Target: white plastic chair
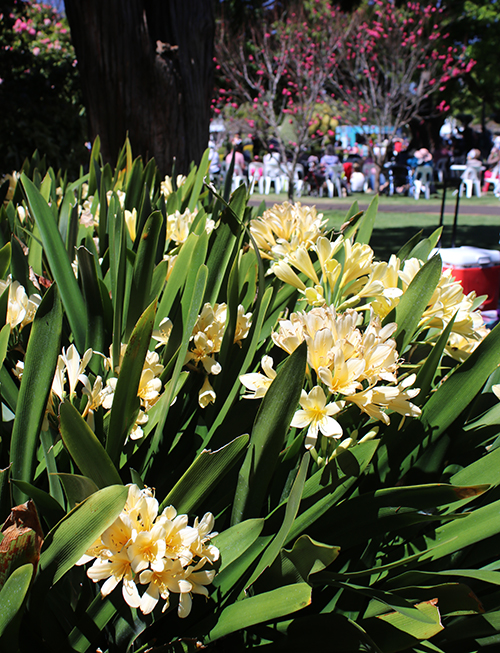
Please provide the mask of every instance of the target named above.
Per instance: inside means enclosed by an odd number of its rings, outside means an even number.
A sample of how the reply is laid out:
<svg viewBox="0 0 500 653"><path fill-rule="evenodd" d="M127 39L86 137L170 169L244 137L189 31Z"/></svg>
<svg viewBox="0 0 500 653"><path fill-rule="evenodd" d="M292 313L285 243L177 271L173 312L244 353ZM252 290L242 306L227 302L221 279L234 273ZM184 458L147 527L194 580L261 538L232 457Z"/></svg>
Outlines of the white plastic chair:
<svg viewBox="0 0 500 653"><path fill-rule="evenodd" d="M417 166L415 173L413 182L414 186L414 198L418 200L422 191L426 199L430 199L430 189L432 181L433 172L431 166Z"/></svg>
<svg viewBox="0 0 500 653"><path fill-rule="evenodd" d="M466 197L471 199L473 190L474 188L477 197L481 197L481 170L477 167L468 166L461 176L462 181L460 185L459 192L460 198L462 195L465 187L466 193Z"/></svg>
<svg viewBox="0 0 500 653"><path fill-rule="evenodd" d="M231 181L231 193L233 193L241 184L245 185L247 184L247 180L245 176L238 175L234 174Z"/></svg>
<svg viewBox="0 0 500 653"><path fill-rule="evenodd" d="M262 167L262 163L258 163L251 162L248 169L250 189L251 195L255 189L255 185L257 185L259 194L264 194L264 180Z"/></svg>
<svg viewBox="0 0 500 653"><path fill-rule="evenodd" d="M444 178L448 173L449 162L447 158L441 158L436 161L436 163L434 167L434 171L436 175L438 180L441 185L444 181Z"/></svg>
<svg viewBox="0 0 500 653"><path fill-rule="evenodd" d="M494 196L500 199L500 177L496 177L495 179L494 177L494 185L493 192Z"/></svg>
<svg viewBox="0 0 500 653"><path fill-rule="evenodd" d="M328 167L327 170L326 184L329 198L333 198L335 188L339 197L342 197L341 177L344 171L342 164L337 164Z"/></svg>
<svg viewBox="0 0 500 653"><path fill-rule="evenodd" d="M281 193L283 178L283 170L281 166L280 157L279 153L267 153L263 158L263 167L264 189L265 194L268 195L270 191L271 184L274 184L274 189L277 194Z"/></svg>
<svg viewBox="0 0 500 653"><path fill-rule="evenodd" d="M302 164L296 162L293 178L293 183L294 193L297 197L301 197L304 185L304 168ZM292 164L290 163L286 163L286 172L282 176L282 191L288 194L291 168Z"/></svg>

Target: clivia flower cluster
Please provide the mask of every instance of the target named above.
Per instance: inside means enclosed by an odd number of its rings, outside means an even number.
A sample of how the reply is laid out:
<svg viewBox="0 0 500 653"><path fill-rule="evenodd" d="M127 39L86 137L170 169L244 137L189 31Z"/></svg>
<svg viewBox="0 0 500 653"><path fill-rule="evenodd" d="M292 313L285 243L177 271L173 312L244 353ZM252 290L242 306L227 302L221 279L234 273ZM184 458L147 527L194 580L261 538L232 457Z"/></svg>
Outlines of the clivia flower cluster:
<svg viewBox="0 0 500 653"><path fill-rule="evenodd" d="M250 229L261 255L272 261L270 271L282 281L297 288L309 307L326 307L333 305L338 313L353 307L360 311L371 311L382 320L398 305L401 297L424 263L414 257L403 262L393 255L388 262L375 260L372 248L368 244L354 243L341 235L333 241L326 237L325 223L310 208L285 204L265 211L262 217L252 220ZM464 361L488 333L475 302L475 293L464 294L461 284L453 279L451 270L444 270L422 318L421 328L427 330L427 340L432 343L432 329L444 329L458 311L452 327L447 348L447 354L459 361Z"/></svg>
<svg viewBox="0 0 500 653"><path fill-rule="evenodd" d="M222 368L215 356L220 351L226 327L227 317L227 305L223 303L213 305L206 303L203 307L194 326L190 339L190 345L184 363L188 368L204 375L204 380L198 396L198 402L201 408L205 408L217 398L209 379L209 375L217 375L221 372ZM237 316L233 344L241 345L241 341L246 338L250 329L252 314L244 312L244 306L238 305ZM152 335L153 339L157 340L159 346L167 344L173 325L169 318L164 318Z"/></svg>
<svg viewBox="0 0 500 653"><path fill-rule="evenodd" d="M308 377L314 385L310 391L303 390L300 399L301 409L294 414L291 427L308 428L305 443L307 449L316 448L319 433L328 438L340 439L344 430L335 417L350 405L355 405L370 417L386 424L390 423L388 412L393 411L402 415L414 417L420 415L420 409L410 401L420 390L411 387L416 379L414 374L408 376L398 384L396 374L398 366L398 354L395 341L391 336L397 327L394 322L383 327L375 315L365 329L361 329L363 319L361 314L351 309L340 315L331 307L313 308L310 312L293 313L288 320L280 320L278 331L271 335L276 345L290 354L305 340L307 344ZM244 395L248 398L259 398L263 396L276 374L272 367L272 358L264 357L262 364L265 375L258 373L241 375L240 380L246 388L255 393Z"/></svg>
<svg viewBox="0 0 500 653"><path fill-rule="evenodd" d="M340 416L354 406L374 420L389 425L391 411L409 417L418 417L422 411L411 401L420 391L412 387L417 375L407 373L398 378L400 360L393 335L397 329L397 323L381 323L397 304L424 263L413 257L403 262L393 255L388 262L375 262L373 250L367 244L353 243L342 235L333 241L326 237L324 221L310 208L285 203L264 212L263 216L252 221L250 229L261 256L270 260L269 272L302 293L306 309L280 321L278 330L271 335L275 345L290 354L305 340L307 344L307 387L301 391L300 405L291 422L292 427L307 428L305 447L314 453L321 448L324 460L330 458L339 449L354 445L356 440L351 431L346 440ZM444 271L419 324L425 341L430 347L448 323L455 317L445 353L458 360L464 360L487 334L480 313L475 309L474 292L465 297L461 285L453 279L449 271ZM261 363L263 371L240 375L240 381L248 391L244 398L262 398L276 376L271 356L264 356Z"/></svg>
<svg viewBox="0 0 500 653"><path fill-rule="evenodd" d="M73 402L77 393L77 389L81 387L82 393L86 400L82 414L91 428L94 429L94 419L96 411L101 408L107 411L111 409L120 371L122 359L126 349L126 344L121 344L120 359L113 368L112 357L105 358L99 352L95 352L91 348L87 349L81 357L73 343L67 349L63 348L62 352L58 357L42 429L48 430L50 417L56 418L59 403L67 399ZM129 435L130 440L137 440L145 436L142 427L149 421L148 412L159 398L162 388L162 383L159 377L164 369L156 352L147 352L141 375L137 394L140 400L140 408L136 420ZM99 374L92 381L86 369L94 353L104 358L104 368L111 373L105 381ZM21 378L24 368L24 361L18 361L15 370L16 377Z"/></svg>
<svg viewBox="0 0 500 653"><path fill-rule="evenodd" d="M210 541L215 534L211 532L215 521L211 513L206 513L201 520L195 519L193 526L188 526L188 515L178 515L174 507L169 506L159 514L159 505L150 489L142 489L132 484L129 488L127 501L123 510L115 521L100 537L76 564L82 565L95 560L86 573L94 582L105 581L101 588L101 594L106 597L122 582L122 596L129 606L140 609L143 614L151 613L160 600L164 601L162 611L169 607L171 594L179 594L178 616L184 618L190 614L193 594L209 595L206 586L212 582L216 572L211 566L219 559L219 551Z"/></svg>
<svg viewBox="0 0 500 653"><path fill-rule="evenodd" d="M41 301L41 297L37 294L33 294L28 297L25 288L17 281L13 281L10 277L5 281L0 279L0 296L8 289L8 298L7 315L6 320L12 330L16 327L22 328L33 321L37 309Z"/></svg>

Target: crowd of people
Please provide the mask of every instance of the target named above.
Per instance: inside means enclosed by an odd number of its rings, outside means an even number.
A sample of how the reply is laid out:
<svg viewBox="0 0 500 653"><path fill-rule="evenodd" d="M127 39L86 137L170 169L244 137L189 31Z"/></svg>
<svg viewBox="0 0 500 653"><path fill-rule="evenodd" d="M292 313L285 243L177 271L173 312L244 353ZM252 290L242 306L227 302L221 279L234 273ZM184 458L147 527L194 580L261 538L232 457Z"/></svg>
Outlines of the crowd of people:
<svg viewBox="0 0 500 653"><path fill-rule="evenodd" d="M302 192L312 195L336 194L345 196L355 193L372 193L378 188L380 193L407 195L414 194L420 180L426 180L434 191L436 184L451 176L466 178L477 174L481 180L483 193L492 188L496 196L500 197L500 136L495 136L485 157L477 146L464 152L464 143L445 140L432 152L425 147L413 148L405 138L397 138L392 143L390 152L386 151L390 143L384 142L369 148L363 143L344 148L340 142L327 144L324 149L301 153L295 167L295 177ZM213 179L224 177L231 168L234 177L257 184L260 192L269 192L269 180L274 181L274 190L278 193L282 190L283 180L289 173L290 159L283 160L277 141L271 140L265 148L257 149L250 137L244 142L237 133L231 140L225 156L221 157L214 143L210 141L210 174ZM377 166L370 151L378 158L382 155L386 161L381 169ZM267 179L267 188L262 182Z"/></svg>

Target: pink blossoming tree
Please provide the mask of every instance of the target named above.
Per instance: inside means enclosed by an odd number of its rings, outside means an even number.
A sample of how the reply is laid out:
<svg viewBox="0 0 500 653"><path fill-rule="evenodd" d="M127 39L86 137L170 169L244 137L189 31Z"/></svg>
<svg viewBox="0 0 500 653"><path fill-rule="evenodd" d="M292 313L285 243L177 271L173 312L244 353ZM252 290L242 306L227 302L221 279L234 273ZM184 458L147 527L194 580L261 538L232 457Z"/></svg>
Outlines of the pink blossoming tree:
<svg viewBox="0 0 500 653"><path fill-rule="evenodd" d="M398 130L421 116L422 108L429 112L429 103L437 111L446 111L445 103L439 101L439 94L450 80L469 72L475 63L465 57L463 49L451 43L448 35L442 28L444 20L444 9L432 3L409 2L399 9L389 0L375 0L369 5L363 5L353 13L349 26L337 48L335 73L327 80L328 93L336 101L344 123L361 126L368 137L374 132L386 141L385 147L374 148L372 139L367 137L368 148L377 168L377 180L383 166L392 154L392 144Z"/></svg>
<svg viewBox="0 0 500 653"><path fill-rule="evenodd" d="M215 45L216 64L222 86L217 90L213 105L217 114L228 102L235 108L245 105L249 126L264 142L272 138L278 142L282 162L289 160L286 172L289 178L289 196L293 196L293 180L300 153L325 134L315 127L324 113L323 104L332 102L325 90L328 80L336 68L336 53L340 40L341 14L326 1L319 11L315 3L305 3L280 15L271 11L265 19L249 26L242 26L235 35L223 21L219 22ZM327 21L331 21L329 30Z"/></svg>
<svg viewBox="0 0 500 653"><path fill-rule="evenodd" d="M452 44L443 29L444 10L431 3L408 2L404 7L398 7L390 0L375 0L371 4L364 3L351 14L343 13L325 0L311 0L295 11L291 9L281 16L259 23L236 34L227 31L223 22L219 24L219 36L216 40L216 60L225 86L216 98L216 109L225 102L252 107L255 128L260 136L277 138L283 158L286 150L293 155L289 173L292 177L300 151L310 146L312 139L325 136L322 132L310 132L320 104L328 104L344 124L360 126L368 137L376 133L387 140L386 148L376 148L369 138L369 149L377 168L377 190L380 172L392 151L392 142L398 130L420 115L424 106L428 109L429 101L440 112L447 107L436 98L450 80L468 73L474 62L465 57L463 49ZM292 143L282 135L282 126L287 119L293 122L295 139Z"/></svg>

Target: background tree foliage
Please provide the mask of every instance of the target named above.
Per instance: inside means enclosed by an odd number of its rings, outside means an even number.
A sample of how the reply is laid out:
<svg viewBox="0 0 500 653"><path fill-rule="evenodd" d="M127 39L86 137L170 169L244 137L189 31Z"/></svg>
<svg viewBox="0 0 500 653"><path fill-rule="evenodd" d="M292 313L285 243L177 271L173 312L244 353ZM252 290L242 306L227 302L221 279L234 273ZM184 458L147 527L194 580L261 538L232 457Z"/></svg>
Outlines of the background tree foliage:
<svg viewBox="0 0 500 653"><path fill-rule="evenodd" d="M31 155L36 148L46 156L49 163L56 168L66 168L71 174L76 175L80 164L87 156L84 144L86 137L86 127L78 71L67 22L48 5L14 0L3 0L0 9L0 174L19 169L25 157Z"/></svg>
<svg viewBox="0 0 500 653"><path fill-rule="evenodd" d="M452 35L466 46L467 55L477 62L471 73L464 81L460 87L455 87L450 103L454 113L463 112L472 114L476 120L487 120L491 118L500 123L500 77L496 54L500 37L500 3L496 0L480 1L462 0L455 3L450 3L449 10L451 18L449 28Z"/></svg>

